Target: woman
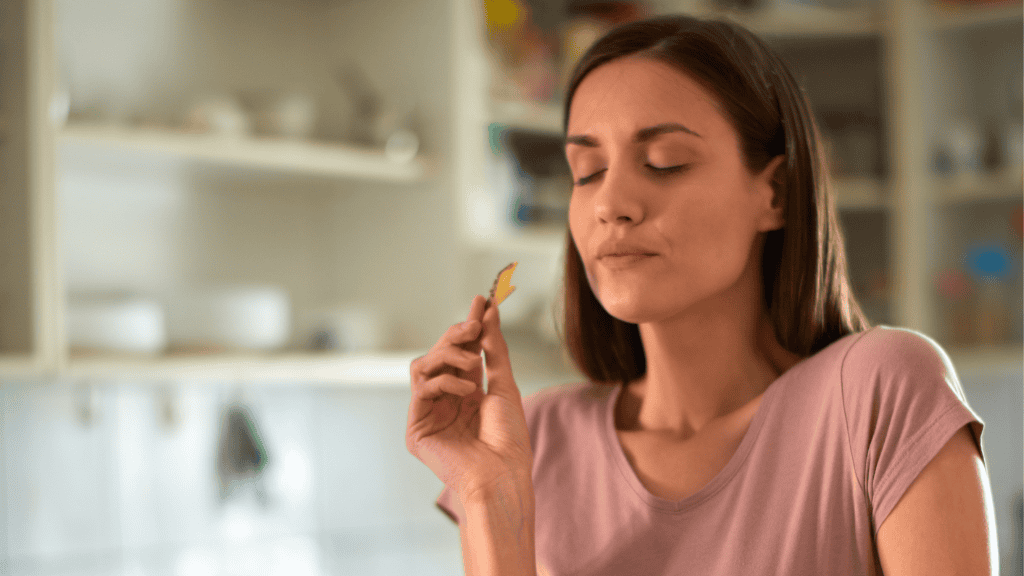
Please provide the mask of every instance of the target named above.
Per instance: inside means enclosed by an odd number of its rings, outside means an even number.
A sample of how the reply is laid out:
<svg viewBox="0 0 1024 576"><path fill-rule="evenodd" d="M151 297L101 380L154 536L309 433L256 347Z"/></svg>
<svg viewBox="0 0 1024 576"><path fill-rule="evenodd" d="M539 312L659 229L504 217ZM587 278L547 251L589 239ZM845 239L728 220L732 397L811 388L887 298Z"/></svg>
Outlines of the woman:
<svg viewBox="0 0 1024 576"><path fill-rule="evenodd" d="M592 46L575 69L565 102L566 155L574 177L566 248L564 340L575 363L590 381L547 389L522 400L515 383L496 308L476 296L466 322L451 327L428 354L412 362L407 447L446 483L437 504L459 524L467 574L833 574L989 574L998 571L994 515L980 440L984 424L968 405L947 356L933 340L915 331L868 324L851 293L828 171L808 102L784 64L763 42L738 25L674 15L621 25ZM480 351L485 353L488 390L483 392Z"/></svg>

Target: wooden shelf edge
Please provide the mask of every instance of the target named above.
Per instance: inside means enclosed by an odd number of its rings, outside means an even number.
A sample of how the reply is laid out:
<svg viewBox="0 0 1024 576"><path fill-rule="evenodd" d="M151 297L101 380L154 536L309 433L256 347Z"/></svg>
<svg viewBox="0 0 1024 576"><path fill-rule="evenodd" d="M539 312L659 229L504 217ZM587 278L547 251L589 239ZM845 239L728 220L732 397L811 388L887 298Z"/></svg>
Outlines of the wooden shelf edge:
<svg viewBox="0 0 1024 576"><path fill-rule="evenodd" d="M0 379L11 377L33 377L42 375L44 371L38 361L33 357L29 355L0 355Z"/></svg>
<svg viewBox="0 0 1024 576"><path fill-rule="evenodd" d="M397 388L409 385L409 364L417 357L425 354L426 350L370 353L324 354L309 353L255 354L221 354L205 356L166 356L153 358L113 356L72 357L68 364L66 376L75 379L109 379L128 380L137 379L143 382L155 382L173 380L203 380L260 383L314 384L339 386Z"/></svg>
<svg viewBox="0 0 1024 576"><path fill-rule="evenodd" d="M1021 369L1024 362L1024 346L1020 343L1009 343L1005 344L968 346L960 347L948 347L944 349L958 372L962 370L976 371L990 369L1006 370Z"/></svg>
<svg viewBox="0 0 1024 576"><path fill-rule="evenodd" d="M1016 167L993 174L980 174L975 176L955 178L936 177L934 181L941 205L953 205L975 201L996 200L1012 200L1024 198L1024 173L1020 167Z"/></svg>
<svg viewBox="0 0 1024 576"><path fill-rule="evenodd" d="M294 141L279 139L243 138L184 133L169 131L136 129L113 126L86 124L70 124L61 130L60 139L63 144L121 149L182 158L201 162L319 176L364 179L392 182L414 182L424 179L431 171L427 162L420 157L407 163L395 162L388 159L382 150L341 143Z"/></svg>
<svg viewBox="0 0 1024 576"><path fill-rule="evenodd" d="M520 129L546 133L556 136L561 136L563 131L562 123L563 121L561 103L546 103L493 99L490 103L490 122L501 124Z"/></svg>

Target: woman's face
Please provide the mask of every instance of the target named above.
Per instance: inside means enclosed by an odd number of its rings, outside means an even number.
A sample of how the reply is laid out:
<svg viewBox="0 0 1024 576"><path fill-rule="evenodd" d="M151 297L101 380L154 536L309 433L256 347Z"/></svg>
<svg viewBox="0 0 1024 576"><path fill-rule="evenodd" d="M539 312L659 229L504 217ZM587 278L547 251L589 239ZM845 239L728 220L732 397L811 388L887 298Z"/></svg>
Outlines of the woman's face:
<svg viewBox="0 0 1024 576"><path fill-rule="evenodd" d="M566 152L574 183L569 209L569 225L593 291L609 314L625 322L642 323L673 316L736 285L751 264L759 265L760 254L753 251L759 233L783 227L782 208L772 206L771 176L784 157L778 156L758 175L751 174L744 165L738 137L712 94L679 70L655 60L631 57L616 59L591 71L578 86L570 106ZM601 257L603 250L618 241L653 256Z"/></svg>

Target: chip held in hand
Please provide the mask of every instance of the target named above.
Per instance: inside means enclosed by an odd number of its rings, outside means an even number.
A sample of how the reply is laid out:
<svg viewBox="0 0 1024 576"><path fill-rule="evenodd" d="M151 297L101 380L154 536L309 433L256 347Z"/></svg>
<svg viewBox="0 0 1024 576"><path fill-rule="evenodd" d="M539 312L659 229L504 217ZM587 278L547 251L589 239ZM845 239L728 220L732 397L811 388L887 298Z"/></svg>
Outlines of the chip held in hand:
<svg viewBox="0 0 1024 576"><path fill-rule="evenodd" d="M513 262L501 270L495 280L490 291L490 300L494 305L498 305L505 299L515 290L515 286L511 286L511 278L518 262Z"/></svg>

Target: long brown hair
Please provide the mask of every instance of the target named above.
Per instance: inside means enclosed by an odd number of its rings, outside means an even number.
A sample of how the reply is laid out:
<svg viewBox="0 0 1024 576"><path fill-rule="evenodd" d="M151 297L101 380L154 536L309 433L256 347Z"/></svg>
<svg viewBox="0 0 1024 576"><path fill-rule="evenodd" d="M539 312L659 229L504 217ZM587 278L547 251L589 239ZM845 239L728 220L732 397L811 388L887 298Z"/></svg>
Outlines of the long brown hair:
<svg viewBox="0 0 1024 576"><path fill-rule="evenodd" d="M593 44L577 64L568 84L564 103L563 130L567 131L570 105L576 89L587 74L605 62L631 55L659 60L677 68L716 95L738 135L746 167L757 174L777 155L786 154L777 193L784 204L786 226L766 233L762 261L763 294L775 335L783 348L802 357L813 355L839 338L871 328L851 289L844 246L828 164L809 101L785 63L765 42L740 25L721 20L704 20L682 15L656 17L620 25ZM646 373L646 360L638 326L610 316L591 291L571 230L566 232L563 295L564 333L559 334L574 365L594 383L624 384Z"/></svg>

